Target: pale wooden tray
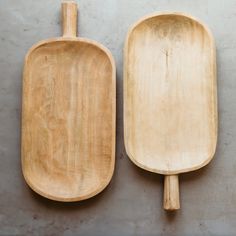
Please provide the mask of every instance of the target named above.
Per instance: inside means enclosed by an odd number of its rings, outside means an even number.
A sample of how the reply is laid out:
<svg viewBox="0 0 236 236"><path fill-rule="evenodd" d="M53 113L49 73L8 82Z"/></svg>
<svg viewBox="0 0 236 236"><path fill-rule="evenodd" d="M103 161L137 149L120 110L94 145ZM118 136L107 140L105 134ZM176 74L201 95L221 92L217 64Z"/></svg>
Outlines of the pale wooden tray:
<svg viewBox="0 0 236 236"><path fill-rule="evenodd" d="M180 13L161 13L145 17L135 24L128 33L124 53L124 126L125 145L128 155L135 164L146 170L165 175L164 208L168 210L180 209L179 198L178 174L198 169L209 163L215 152L217 137L217 101L216 68L215 47L213 37L208 28L202 23L190 16Z"/></svg>
<svg viewBox="0 0 236 236"><path fill-rule="evenodd" d="M111 54L105 47L91 40L76 37L77 21L77 5L73 2L69 1L62 4L63 28L63 37L42 41L31 48L26 57L25 62L23 84L22 131L22 167L25 180L34 191L50 199L61 201L77 201L89 198L102 191L110 181L114 170L115 156L115 64Z"/></svg>

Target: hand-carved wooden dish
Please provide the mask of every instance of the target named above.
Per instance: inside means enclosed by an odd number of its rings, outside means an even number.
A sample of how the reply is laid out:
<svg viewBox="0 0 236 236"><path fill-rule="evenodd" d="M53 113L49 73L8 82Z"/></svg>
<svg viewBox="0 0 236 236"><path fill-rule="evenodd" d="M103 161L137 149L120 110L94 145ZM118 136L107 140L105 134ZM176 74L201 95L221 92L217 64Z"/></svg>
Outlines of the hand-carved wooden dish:
<svg viewBox="0 0 236 236"><path fill-rule="evenodd" d="M47 198L60 201L77 201L89 198L101 192L110 181L114 170L115 155L115 65L111 53L103 46L93 41L76 37L77 19L77 5L73 2L63 2L62 6L63 28L63 37L42 41L31 48L26 57L24 70L23 87L22 144L22 167L25 180L33 190Z"/></svg>
<svg viewBox="0 0 236 236"><path fill-rule="evenodd" d="M165 175L164 192L164 209L173 210L180 208L179 199L178 174L198 169L209 163L215 152L217 137L217 100L215 46L213 38L206 26L190 16L177 13L165 13L146 17L132 27L128 34L125 47L124 78L124 123L125 143L127 154L134 163L145 170Z"/></svg>

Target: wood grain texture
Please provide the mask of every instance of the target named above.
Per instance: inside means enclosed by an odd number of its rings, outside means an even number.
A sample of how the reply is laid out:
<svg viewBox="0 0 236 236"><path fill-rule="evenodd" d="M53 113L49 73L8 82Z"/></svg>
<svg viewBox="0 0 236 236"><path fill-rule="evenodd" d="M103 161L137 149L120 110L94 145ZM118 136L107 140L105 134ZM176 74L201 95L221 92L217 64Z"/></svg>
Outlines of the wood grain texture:
<svg viewBox="0 0 236 236"><path fill-rule="evenodd" d="M31 48L26 57L25 62L23 81L22 133L22 168L25 179L32 189L44 196L51 199L61 201L77 201L89 198L102 191L110 181L114 170L115 158L115 65L111 53L101 45L93 41L74 37L73 31L67 31L66 37L52 39L41 42Z"/></svg>
<svg viewBox="0 0 236 236"><path fill-rule="evenodd" d="M77 4L73 1L64 1L66 2L62 2L62 31L63 37L76 37L77 33L77 11Z"/></svg>
<svg viewBox="0 0 236 236"><path fill-rule="evenodd" d="M125 47L124 64L124 131L126 151L131 160L141 168L160 174L173 175L198 169L207 164L212 158L215 152L217 137L217 103L215 47L213 37L205 25L192 17L181 13L161 13L146 17L134 25L130 30L128 34Z"/></svg>
<svg viewBox="0 0 236 236"><path fill-rule="evenodd" d="M163 207L164 209L172 211L172 210L176 210L180 209L179 189L179 180L178 175L166 175L164 179L164 196Z"/></svg>

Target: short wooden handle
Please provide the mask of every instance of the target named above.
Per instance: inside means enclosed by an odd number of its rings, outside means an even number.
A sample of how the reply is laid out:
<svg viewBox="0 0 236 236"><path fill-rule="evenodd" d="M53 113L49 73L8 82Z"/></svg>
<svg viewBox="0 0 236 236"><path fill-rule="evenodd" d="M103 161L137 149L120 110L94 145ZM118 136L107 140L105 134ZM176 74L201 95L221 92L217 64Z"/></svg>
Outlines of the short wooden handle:
<svg viewBox="0 0 236 236"><path fill-rule="evenodd" d="M164 200L163 205L165 210L175 210L180 209L179 191L179 182L178 175L166 175L164 181Z"/></svg>
<svg viewBox="0 0 236 236"><path fill-rule="evenodd" d="M66 1L62 2L62 33L63 37L76 37L77 33L77 3L74 1Z"/></svg>

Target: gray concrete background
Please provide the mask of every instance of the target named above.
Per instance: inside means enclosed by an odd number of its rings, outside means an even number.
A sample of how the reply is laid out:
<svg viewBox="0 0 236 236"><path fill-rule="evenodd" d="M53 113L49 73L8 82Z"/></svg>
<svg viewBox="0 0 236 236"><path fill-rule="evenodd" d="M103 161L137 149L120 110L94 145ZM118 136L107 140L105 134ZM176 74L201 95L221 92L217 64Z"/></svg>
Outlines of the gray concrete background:
<svg viewBox="0 0 236 236"><path fill-rule="evenodd" d="M79 23L79 32L81 36L97 40L109 48L115 57L117 68L117 144L115 173L111 183L105 191L92 199L78 203L67 204L54 202L43 198L32 192L26 185L21 174L20 157L20 127L22 72L24 55L33 44L40 40L60 35L60 0L0 0L0 235L92 235L96 236L147 235L236 235L236 147L235 143L236 129L235 123L236 113L236 30L236 0L230 0L123 0L80 0ZM219 136L217 150L215 157L209 165L201 170L187 174L181 176L181 205L182 209L175 214L166 214L162 209L163 180L161 176L146 172L134 166L126 156L123 140L122 89L122 53L125 36L129 26L141 17L147 14L162 10L186 12L204 21L211 29L216 39L218 68L219 122Z"/></svg>

